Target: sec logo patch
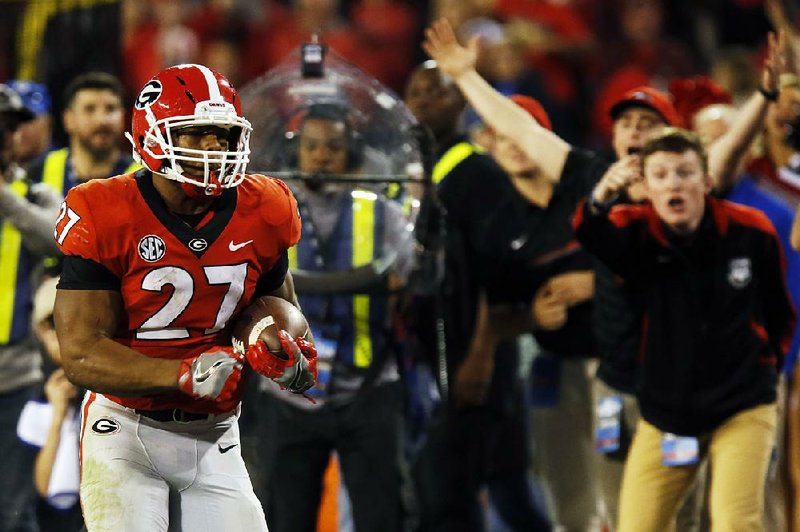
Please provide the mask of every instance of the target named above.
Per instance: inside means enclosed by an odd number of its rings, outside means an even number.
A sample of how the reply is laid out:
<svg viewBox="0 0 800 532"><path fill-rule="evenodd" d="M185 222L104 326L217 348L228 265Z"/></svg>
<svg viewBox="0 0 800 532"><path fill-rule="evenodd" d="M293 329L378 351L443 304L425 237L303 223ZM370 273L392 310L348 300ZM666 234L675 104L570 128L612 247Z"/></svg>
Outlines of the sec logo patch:
<svg viewBox="0 0 800 532"><path fill-rule="evenodd" d="M138 248L138 252L140 257L147 262L155 262L163 258L166 250L166 246L163 240L158 235L147 235L139 241Z"/></svg>
<svg viewBox="0 0 800 532"><path fill-rule="evenodd" d="M93 424L91 428L94 433L101 435L107 435L119 432L120 428L121 428L119 422L112 418L100 418Z"/></svg>

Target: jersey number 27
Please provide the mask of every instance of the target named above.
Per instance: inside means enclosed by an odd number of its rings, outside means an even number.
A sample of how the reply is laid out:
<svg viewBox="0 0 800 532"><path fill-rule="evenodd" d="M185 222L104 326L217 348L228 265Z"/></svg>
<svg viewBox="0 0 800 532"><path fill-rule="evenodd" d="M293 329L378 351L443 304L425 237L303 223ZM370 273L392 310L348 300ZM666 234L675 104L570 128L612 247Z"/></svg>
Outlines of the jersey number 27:
<svg viewBox="0 0 800 532"><path fill-rule="evenodd" d="M136 338L142 340L164 340L188 338L190 334L187 328L170 327L174 321L178 319L193 299L195 294L195 282L192 276L187 270L174 266L163 266L150 271L143 278L141 288L146 291L161 292L166 285L173 286L173 291L166 303L137 329ZM224 328L234 311L243 295L248 268L247 262L235 265L205 266L203 269L208 285L228 285L228 289L218 309L213 327L205 329L205 334L212 334Z"/></svg>

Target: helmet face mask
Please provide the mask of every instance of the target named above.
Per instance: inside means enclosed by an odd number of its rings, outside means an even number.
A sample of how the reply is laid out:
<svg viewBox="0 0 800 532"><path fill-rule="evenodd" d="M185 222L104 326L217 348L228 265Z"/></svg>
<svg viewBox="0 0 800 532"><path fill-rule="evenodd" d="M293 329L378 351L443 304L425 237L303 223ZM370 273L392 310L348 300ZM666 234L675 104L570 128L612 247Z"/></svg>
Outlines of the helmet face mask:
<svg viewBox="0 0 800 532"><path fill-rule="evenodd" d="M163 70L145 85L139 94L134 105L131 135L127 135L133 146L134 157L150 170L187 185L182 188L187 192L198 186L200 195L216 196L225 188L235 187L242 182L249 159L249 140L252 129L250 124L242 115L237 93L224 77L201 65L179 65ZM225 151L216 151L182 147L175 144L177 131L184 127L215 126L229 130L228 145Z"/></svg>

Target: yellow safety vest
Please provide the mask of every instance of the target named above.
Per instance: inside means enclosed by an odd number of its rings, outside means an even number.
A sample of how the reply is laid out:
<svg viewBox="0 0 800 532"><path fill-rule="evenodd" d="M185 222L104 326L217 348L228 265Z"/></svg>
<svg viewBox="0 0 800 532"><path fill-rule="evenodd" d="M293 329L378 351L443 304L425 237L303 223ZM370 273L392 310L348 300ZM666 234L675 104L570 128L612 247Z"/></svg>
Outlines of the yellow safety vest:
<svg viewBox="0 0 800 532"><path fill-rule="evenodd" d="M468 157L474 153L482 153L485 151L470 142L463 141L454 145L446 151L433 167L432 176L433 183L437 185L459 164Z"/></svg>
<svg viewBox="0 0 800 532"><path fill-rule="evenodd" d="M375 206L378 196L373 192L355 190L351 193L352 201L352 214L351 243L352 254L351 265L356 267L368 264L374 260L375 228ZM369 323L371 299L369 295L352 295L354 329L353 362L355 367L365 368L371 364L373 356L373 349L371 333ZM296 247L292 247L288 251L290 269L297 269L298 265L297 251Z"/></svg>
<svg viewBox="0 0 800 532"><path fill-rule="evenodd" d="M0 231L0 345L5 345L11 340L15 303L17 297L19 261L22 248L22 239L20 231L13 225L9 219L4 219ZM28 183L24 180L16 180L8 186L17 196L25 198L29 189ZM19 319L28 319L27 315ZM32 291L34 287L28 287Z"/></svg>
<svg viewBox="0 0 800 532"><path fill-rule="evenodd" d="M69 148L63 148L49 152L45 158L42 175L42 181L52 187L57 191L66 195L66 189L64 191L66 171L66 164L69 157ZM128 166L123 173L129 173L142 168L140 164L133 162Z"/></svg>

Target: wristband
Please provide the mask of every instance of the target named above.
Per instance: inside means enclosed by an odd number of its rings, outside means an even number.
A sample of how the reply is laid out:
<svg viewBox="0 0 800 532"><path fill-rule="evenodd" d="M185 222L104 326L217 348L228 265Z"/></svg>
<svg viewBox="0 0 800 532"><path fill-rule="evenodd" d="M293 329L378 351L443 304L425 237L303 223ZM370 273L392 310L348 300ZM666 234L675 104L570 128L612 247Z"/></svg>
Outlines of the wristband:
<svg viewBox="0 0 800 532"><path fill-rule="evenodd" d="M769 91L763 87L759 87L758 91L764 96L764 98L770 102L773 102L777 101L780 91L776 89Z"/></svg>

